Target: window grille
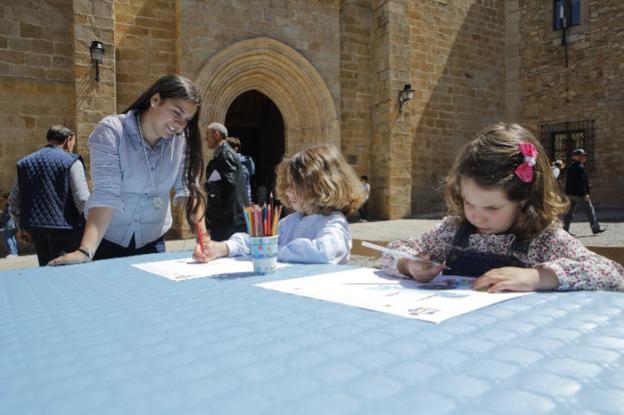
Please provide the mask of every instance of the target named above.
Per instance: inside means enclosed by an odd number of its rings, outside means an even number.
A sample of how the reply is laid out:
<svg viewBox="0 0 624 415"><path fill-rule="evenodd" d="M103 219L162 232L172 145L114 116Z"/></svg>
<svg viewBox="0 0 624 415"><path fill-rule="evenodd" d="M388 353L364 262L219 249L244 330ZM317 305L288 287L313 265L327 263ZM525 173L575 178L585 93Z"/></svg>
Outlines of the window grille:
<svg viewBox="0 0 624 415"><path fill-rule="evenodd" d="M559 30L570 27L580 25L581 21L581 0L553 0L553 30Z"/></svg>
<svg viewBox="0 0 624 415"><path fill-rule="evenodd" d="M540 140L551 160L559 159L569 164L574 150L578 148L583 148L588 154L586 166L590 168L593 161L594 125L594 120L584 120L586 121L563 122L563 123L540 125Z"/></svg>

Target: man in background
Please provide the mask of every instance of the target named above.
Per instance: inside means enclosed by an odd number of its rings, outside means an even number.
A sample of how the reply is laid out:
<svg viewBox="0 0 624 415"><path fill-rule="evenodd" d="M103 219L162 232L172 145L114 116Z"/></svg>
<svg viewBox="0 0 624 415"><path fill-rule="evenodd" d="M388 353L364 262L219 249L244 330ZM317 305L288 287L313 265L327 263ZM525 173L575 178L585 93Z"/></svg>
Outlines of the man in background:
<svg viewBox="0 0 624 415"><path fill-rule="evenodd" d="M228 132L225 126L219 123L211 123L208 127L206 138L208 148L214 150L213 158L209 162L206 169L206 177L205 188L207 196L206 221L206 227L210 232L210 236L213 241L221 241L226 240L235 233L245 231L244 209L249 203L245 186L245 178L242 165L236 152L226 141Z"/></svg>
<svg viewBox="0 0 624 415"><path fill-rule="evenodd" d="M579 204L583 205L587 218L590 223L593 234L597 234L605 231L607 229L601 228L597 220L595 211L590 196L590 184L584 166L587 159L587 154L584 149L580 148L573 151L573 158L574 162L567 168L565 191L571 203L570 208L564 218L564 229L569 232L570 226L575 214L576 209Z"/></svg>
<svg viewBox="0 0 624 415"><path fill-rule="evenodd" d="M249 156L244 155L240 152L241 148L241 143L239 138L235 137L228 137L227 140L230 145L237 153L242 166L244 171L248 202L252 204L251 185L251 176L253 176L255 172L255 164L252 158Z"/></svg>
<svg viewBox="0 0 624 415"><path fill-rule="evenodd" d="M14 184L9 199L10 211L19 227L18 236L25 241L33 243L36 249L40 267L46 265L50 260L69 252L75 251L80 246L85 222L83 215L84 206L90 195L86 180L84 163L79 155L72 153L75 143L75 136L73 131L61 125L55 125L47 131L47 146L28 155L17 162L17 178Z"/></svg>

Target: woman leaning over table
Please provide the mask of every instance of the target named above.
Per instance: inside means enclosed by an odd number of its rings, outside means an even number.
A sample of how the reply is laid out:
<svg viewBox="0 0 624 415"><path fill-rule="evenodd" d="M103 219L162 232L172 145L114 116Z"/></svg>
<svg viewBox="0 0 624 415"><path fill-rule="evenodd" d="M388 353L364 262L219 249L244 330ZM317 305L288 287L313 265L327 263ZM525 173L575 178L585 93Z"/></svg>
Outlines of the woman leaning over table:
<svg viewBox="0 0 624 415"><path fill-rule="evenodd" d="M163 235L172 225L170 191L175 186L175 201L182 197L186 199L186 219L194 227L197 221L201 231L205 232L203 221L204 202L198 185L203 169L203 157L200 132L198 126L200 95L189 79L178 75L167 75L158 80L121 114L108 116L97 125L89 138L91 174L94 188L85 208L88 212L87 221L80 248L51 261L49 265L72 264L102 259L166 251Z"/></svg>

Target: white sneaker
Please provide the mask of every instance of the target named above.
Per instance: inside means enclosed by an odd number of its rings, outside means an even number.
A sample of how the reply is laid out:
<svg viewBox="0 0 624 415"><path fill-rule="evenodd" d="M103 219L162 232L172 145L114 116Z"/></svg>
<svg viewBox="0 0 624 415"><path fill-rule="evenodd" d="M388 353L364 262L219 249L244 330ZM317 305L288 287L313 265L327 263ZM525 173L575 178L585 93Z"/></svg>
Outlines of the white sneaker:
<svg viewBox="0 0 624 415"><path fill-rule="evenodd" d="M9 259L10 258L17 258L18 256L19 255L8 254L5 258Z"/></svg>

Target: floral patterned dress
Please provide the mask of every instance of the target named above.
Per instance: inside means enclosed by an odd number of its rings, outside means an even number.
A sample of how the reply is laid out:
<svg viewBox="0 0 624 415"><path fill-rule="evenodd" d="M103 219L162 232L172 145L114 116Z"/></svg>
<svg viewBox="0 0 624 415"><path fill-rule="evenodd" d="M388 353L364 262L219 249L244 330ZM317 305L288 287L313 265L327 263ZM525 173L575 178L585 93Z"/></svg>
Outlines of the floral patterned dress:
<svg viewBox="0 0 624 415"><path fill-rule="evenodd" d="M517 255L528 268L546 268L555 272L559 280L558 290L603 290L624 291L624 267L617 263L590 251L557 224L553 224L532 240L526 253ZM456 217L445 217L441 223L418 238L410 238L391 242L388 247L413 254L428 253L434 261L444 262L452 247L454 237L459 227L460 219ZM504 255L509 253L515 234L480 234L476 233L470 236L468 248L478 251ZM384 260L384 272L398 277L409 278L397 271L396 262L392 257L385 255Z"/></svg>

